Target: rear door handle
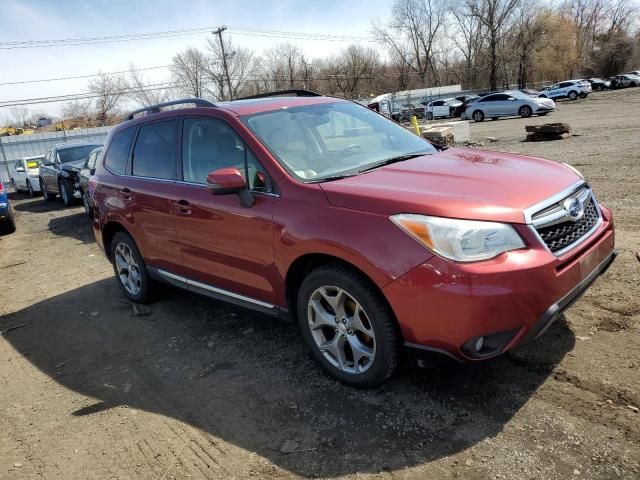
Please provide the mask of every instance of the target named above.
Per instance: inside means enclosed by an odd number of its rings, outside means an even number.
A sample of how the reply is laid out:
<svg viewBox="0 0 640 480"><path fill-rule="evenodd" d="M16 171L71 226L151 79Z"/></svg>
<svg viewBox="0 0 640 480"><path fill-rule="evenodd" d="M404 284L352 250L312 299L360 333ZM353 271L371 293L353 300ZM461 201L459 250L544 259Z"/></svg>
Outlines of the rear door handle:
<svg viewBox="0 0 640 480"><path fill-rule="evenodd" d="M191 206L189 201L182 199L173 202L177 210L180 214L187 215L191 213Z"/></svg>

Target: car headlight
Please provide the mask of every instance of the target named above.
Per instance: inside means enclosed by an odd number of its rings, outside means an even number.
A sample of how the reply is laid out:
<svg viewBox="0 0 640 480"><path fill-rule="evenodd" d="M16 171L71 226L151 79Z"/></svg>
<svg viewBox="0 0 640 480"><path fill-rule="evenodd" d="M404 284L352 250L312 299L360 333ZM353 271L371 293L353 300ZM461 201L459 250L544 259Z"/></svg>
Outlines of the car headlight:
<svg viewBox="0 0 640 480"><path fill-rule="evenodd" d="M399 214L389 217L394 223L419 242L435 253L445 258L460 262L471 262L490 259L504 252L524 248L525 244L511 225L492 222L453 219L413 214Z"/></svg>

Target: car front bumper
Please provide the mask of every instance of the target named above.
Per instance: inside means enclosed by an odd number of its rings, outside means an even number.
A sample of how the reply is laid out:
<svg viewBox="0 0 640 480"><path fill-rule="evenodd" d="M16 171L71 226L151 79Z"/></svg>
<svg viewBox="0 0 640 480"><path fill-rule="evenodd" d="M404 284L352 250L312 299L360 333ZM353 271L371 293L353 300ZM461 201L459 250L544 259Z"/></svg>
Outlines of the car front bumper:
<svg viewBox="0 0 640 480"><path fill-rule="evenodd" d="M521 343L537 338L605 271L615 258L613 218L607 208L602 208L603 222L588 240L559 258L548 251L524 224L516 227L529 247L525 249L505 253L491 260L468 264L452 262L435 256L385 287L383 291L397 318L407 347L418 352L436 351L463 361L474 361L493 357L512 349ZM482 341L481 349L476 348L481 337Z"/></svg>

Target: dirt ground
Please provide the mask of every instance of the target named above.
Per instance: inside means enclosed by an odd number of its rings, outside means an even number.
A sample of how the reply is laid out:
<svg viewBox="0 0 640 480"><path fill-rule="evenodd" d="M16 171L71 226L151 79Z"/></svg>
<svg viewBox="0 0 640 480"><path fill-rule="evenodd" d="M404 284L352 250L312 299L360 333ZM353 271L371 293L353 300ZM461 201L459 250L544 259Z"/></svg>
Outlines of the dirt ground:
<svg viewBox="0 0 640 480"><path fill-rule="evenodd" d="M444 360L422 369L406 360L396 377L376 391L349 389L326 377L313 365L292 325L171 288L163 290L162 299L150 304L150 315L136 316L117 288L110 266L96 245L81 207L66 208L13 194L18 233L0 239L0 479L326 478L513 479L640 479L640 264L632 254L640 245L640 88L599 94L577 102L561 102L557 112L545 118L499 120L470 125L474 140L494 135L499 140L484 147L548 157L578 167L591 182L600 200L616 213L618 258L612 267L556 325L535 343L482 365L459 365ZM524 143L524 124L567 121L578 135L555 142Z"/></svg>

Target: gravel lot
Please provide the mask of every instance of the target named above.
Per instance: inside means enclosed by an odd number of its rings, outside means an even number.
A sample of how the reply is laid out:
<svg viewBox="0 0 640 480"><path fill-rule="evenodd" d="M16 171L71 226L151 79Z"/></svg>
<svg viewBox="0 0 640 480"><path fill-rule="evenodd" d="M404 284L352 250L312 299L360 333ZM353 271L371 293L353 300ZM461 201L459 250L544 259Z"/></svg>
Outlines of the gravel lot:
<svg viewBox="0 0 640 480"><path fill-rule="evenodd" d="M632 253L640 247L640 88L599 94L576 102L561 102L557 112L545 118L499 120L470 125L474 140L497 136L499 140L483 147L520 152L571 163L587 176L600 199L616 214L618 258L613 266L555 326L534 344L482 365L457 365L444 360L422 369L407 361L395 378L376 391L355 391L330 380L313 365L292 325L170 288L163 290L162 299L150 305L150 314L137 316L118 290L109 265L96 245L81 207L68 208L19 195L12 196L19 231L0 240L0 272L3 284L0 313L0 479L296 478L309 477L464 479L585 479L640 478L640 265ZM525 124L567 121L579 136L553 142L523 143Z"/></svg>

